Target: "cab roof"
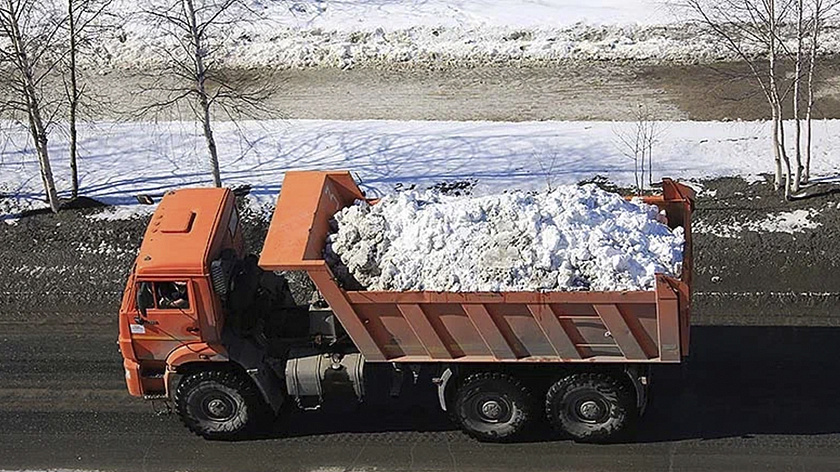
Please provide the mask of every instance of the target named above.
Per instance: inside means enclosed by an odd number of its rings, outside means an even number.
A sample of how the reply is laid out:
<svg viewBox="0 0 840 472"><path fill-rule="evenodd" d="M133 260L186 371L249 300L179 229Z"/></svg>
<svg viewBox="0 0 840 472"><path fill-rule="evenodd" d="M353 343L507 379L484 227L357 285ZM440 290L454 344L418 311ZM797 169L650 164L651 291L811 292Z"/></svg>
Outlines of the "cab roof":
<svg viewBox="0 0 840 472"><path fill-rule="evenodd" d="M225 216L226 209L233 204L232 191L224 188L189 188L167 192L160 202L146 230L136 263L136 274L146 276L170 276L205 275L208 265L208 261L217 233L217 229Z"/></svg>

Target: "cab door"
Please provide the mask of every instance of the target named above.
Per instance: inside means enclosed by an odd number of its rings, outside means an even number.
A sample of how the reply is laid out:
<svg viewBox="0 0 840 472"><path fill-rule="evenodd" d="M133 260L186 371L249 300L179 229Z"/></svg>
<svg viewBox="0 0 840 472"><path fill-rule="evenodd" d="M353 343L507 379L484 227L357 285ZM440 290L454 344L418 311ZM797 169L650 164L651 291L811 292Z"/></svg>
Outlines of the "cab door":
<svg viewBox="0 0 840 472"><path fill-rule="evenodd" d="M142 281L136 282L136 315L129 325L130 333L138 360L156 360L165 361L169 353L179 346L201 340L197 311L196 286L194 281L186 279ZM184 295L177 299L176 295Z"/></svg>

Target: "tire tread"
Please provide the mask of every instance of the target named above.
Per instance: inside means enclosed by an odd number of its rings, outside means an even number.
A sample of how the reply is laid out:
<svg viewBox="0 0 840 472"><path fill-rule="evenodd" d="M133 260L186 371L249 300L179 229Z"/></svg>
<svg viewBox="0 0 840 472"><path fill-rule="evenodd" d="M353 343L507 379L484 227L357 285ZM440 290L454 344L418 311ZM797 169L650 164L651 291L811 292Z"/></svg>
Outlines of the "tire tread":
<svg viewBox="0 0 840 472"><path fill-rule="evenodd" d="M515 395L519 396L520 401L516 404L523 414L518 416L512 425L511 432L505 435L491 434L473 430L466 426L460 412L458 401L458 393L456 393L451 415L466 434L480 441L497 442L508 442L518 437L526 430L525 426L531 422L534 415L533 408L534 402L529 389L513 376L500 372L476 372L465 377L458 387L459 391L470 389L479 384L487 382L502 382L508 384Z"/></svg>
<svg viewBox="0 0 840 472"><path fill-rule="evenodd" d="M635 403L635 393L627 382L623 382L615 375L604 373L588 372L568 375L553 384L549 389L546 395L545 408L547 418L554 428L570 436L577 442L594 443L608 442L618 438L629 431L636 421L638 416L638 412ZM562 411L554 411L558 406L558 399L562 397L569 388L583 386L591 387L599 384L607 386L616 392L617 406L624 414L623 421L610 421L595 428L583 429L579 431L570 431L562 421Z"/></svg>
<svg viewBox="0 0 840 472"><path fill-rule="evenodd" d="M230 368L215 369L206 369L185 376L176 389L174 399L181 421L193 433L206 439L234 439L256 428L261 420L266 418L269 409L253 382L242 373ZM247 418L243 421L236 421L221 425L211 430L201 425L201 421L192 415L185 401L189 391L205 382L215 382L235 390L242 396L247 410Z"/></svg>

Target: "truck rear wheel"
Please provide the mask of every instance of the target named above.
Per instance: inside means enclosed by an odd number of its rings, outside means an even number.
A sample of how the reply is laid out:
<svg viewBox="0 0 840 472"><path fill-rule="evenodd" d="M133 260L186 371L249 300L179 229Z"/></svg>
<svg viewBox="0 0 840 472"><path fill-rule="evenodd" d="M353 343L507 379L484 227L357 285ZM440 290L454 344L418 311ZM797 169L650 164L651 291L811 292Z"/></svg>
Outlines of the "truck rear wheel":
<svg viewBox="0 0 840 472"><path fill-rule="evenodd" d="M581 442L605 442L616 438L627 431L635 421L638 415L634 400L635 396L629 385L612 375L601 373L583 373L570 375L553 384L546 395L546 415L552 426Z"/></svg>
<svg viewBox="0 0 840 472"><path fill-rule="evenodd" d="M463 430L472 437L484 441L504 441L512 439L523 432L533 415L532 399L526 388L514 378L503 373L487 372L469 375L459 387L455 397L453 414Z"/></svg>
<svg viewBox="0 0 840 472"><path fill-rule="evenodd" d="M185 425L194 433L207 439L231 439L239 436L256 426L261 418L265 418L269 410L253 382L243 374L233 370L204 370L187 376L181 381L175 393L175 401L180 417Z"/></svg>

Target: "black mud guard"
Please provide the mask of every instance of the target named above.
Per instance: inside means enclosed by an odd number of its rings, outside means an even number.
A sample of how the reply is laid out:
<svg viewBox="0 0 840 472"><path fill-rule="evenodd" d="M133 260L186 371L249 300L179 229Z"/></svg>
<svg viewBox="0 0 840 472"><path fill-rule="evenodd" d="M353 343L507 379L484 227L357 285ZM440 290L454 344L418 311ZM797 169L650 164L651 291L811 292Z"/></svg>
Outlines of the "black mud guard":
<svg viewBox="0 0 840 472"><path fill-rule="evenodd" d="M275 413L280 410L286 396L285 384L280 380L265 359L264 351L252 342L234 335L225 335L229 332L225 330L222 337L222 343L227 349L230 360L243 368L256 384L263 396L267 404L271 406Z"/></svg>

